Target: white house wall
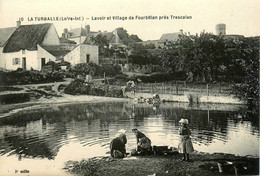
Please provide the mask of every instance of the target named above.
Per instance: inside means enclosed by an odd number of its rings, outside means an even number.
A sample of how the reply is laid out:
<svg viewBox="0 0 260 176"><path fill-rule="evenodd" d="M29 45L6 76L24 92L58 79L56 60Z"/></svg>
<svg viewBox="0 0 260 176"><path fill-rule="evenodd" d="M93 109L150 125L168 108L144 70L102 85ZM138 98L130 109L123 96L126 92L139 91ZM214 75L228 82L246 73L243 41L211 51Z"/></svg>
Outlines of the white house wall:
<svg viewBox="0 0 260 176"><path fill-rule="evenodd" d="M47 33L45 36L44 40L43 40L42 44L47 45L60 45L60 41L56 30L53 24L52 24Z"/></svg>
<svg viewBox="0 0 260 176"><path fill-rule="evenodd" d="M72 64L70 65L75 65L81 63L87 63L87 55L91 56L90 57L89 63L90 62L94 63L99 64L98 53L98 46L86 45L80 44L82 45L79 45L75 48L69 53L65 56L64 55L64 60L70 63Z"/></svg>
<svg viewBox="0 0 260 176"><path fill-rule="evenodd" d="M90 62L92 63L99 64L98 51L98 46L88 45L80 45L80 63L86 63L86 56L89 55L90 55Z"/></svg>
<svg viewBox="0 0 260 176"><path fill-rule="evenodd" d="M39 45L37 45L38 51L37 53L38 67L40 71L42 68L41 63L41 59L44 58L45 58L46 63L50 61L52 61L56 62L56 57L51 54L48 52L43 48Z"/></svg>
<svg viewBox="0 0 260 176"><path fill-rule="evenodd" d="M5 69L6 69L6 65L3 51L3 47L0 47L0 70Z"/></svg>
<svg viewBox="0 0 260 176"><path fill-rule="evenodd" d="M32 69L39 70L37 59L37 51L32 51L24 50L24 55L21 49L20 51L16 52L8 53L4 53L5 61L6 59L6 69L9 70L16 70L18 68L22 68L22 58L26 58L26 69L29 70L32 68ZM13 59L14 59L17 58L19 59L19 63L17 64L13 64Z"/></svg>
<svg viewBox="0 0 260 176"><path fill-rule="evenodd" d="M78 46L75 48L70 52L66 55L64 57L64 61L66 61L70 63L71 65L75 65L81 62L79 62L80 60L80 47Z"/></svg>

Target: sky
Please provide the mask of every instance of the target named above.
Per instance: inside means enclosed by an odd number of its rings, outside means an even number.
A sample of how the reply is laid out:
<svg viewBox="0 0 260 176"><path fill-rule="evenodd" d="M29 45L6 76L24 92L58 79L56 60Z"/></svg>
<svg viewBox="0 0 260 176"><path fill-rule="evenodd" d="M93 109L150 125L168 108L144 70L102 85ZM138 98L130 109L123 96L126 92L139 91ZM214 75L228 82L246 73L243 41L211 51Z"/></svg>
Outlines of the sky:
<svg viewBox="0 0 260 176"><path fill-rule="evenodd" d="M136 34L143 40L155 40L160 38L162 34L167 33L178 32L181 28L185 32L190 32L192 35L204 31L216 34L215 25L221 23L226 23L226 34L238 34L246 36L260 36L260 0L159 0L83 0L0 0L0 28L16 26L16 20L23 18L22 25L44 23L53 23L59 35L61 35L65 27L69 29L83 27L88 23L92 31L113 31L115 28L122 27L127 30L129 34ZM59 17L59 21L36 21L34 17ZM136 19L136 16L151 16L149 15L158 17L158 19L148 20L144 20ZM106 18L111 16L117 16L126 17L126 20L110 20ZM61 17L80 17L80 20L64 21ZM171 19L171 16L191 16L191 19ZM105 20L94 20L98 17L105 17ZM160 15L169 19L159 19ZM135 18L130 20L130 16Z"/></svg>

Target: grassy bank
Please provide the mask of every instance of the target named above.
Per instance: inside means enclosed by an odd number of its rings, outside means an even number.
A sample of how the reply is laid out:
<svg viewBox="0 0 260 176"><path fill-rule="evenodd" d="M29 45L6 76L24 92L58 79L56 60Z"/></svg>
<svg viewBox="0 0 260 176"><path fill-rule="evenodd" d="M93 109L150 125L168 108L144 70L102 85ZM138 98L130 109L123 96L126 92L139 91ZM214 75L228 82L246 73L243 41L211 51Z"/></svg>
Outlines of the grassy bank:
<svg viewBox="0 0 260 176"><path fill-rule="evenodd" d="M237 175L259 175L259 159L255 158L241 157L228 154L218 153L213 154L203 153L199 153L195 152L195 153L191 155L191 161L180 161L182 156L181 154L170 155L166 156L146 156L132 157L132 156L122 159L114 159L109 157L93 158L88 160L74 161L68 161L66 164L65 170L70 173L78 175L94 175L107 176L111 175L122 176L128 175L133 176L145 176L149 175L164 176L170 176L174 175L179 176L196 176L231 175L235 175L237 172ZM222 165L223 172L221 174L219 171L218 163Z"/></svg>

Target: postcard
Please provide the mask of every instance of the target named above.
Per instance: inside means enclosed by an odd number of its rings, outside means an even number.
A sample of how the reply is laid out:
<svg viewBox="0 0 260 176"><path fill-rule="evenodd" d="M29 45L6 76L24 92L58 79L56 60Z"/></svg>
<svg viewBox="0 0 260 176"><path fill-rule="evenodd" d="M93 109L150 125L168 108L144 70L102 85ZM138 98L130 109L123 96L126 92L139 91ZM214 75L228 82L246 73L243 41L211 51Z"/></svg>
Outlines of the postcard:
<svg viewBox="0 0 260 176"><path fill-rule="evenodd" d="M0 175L28 175L33 176L56 175L182 175L259 175L259 73L260 0L207 0L134 0L130 1L124 0L0 0Z"/></svg>

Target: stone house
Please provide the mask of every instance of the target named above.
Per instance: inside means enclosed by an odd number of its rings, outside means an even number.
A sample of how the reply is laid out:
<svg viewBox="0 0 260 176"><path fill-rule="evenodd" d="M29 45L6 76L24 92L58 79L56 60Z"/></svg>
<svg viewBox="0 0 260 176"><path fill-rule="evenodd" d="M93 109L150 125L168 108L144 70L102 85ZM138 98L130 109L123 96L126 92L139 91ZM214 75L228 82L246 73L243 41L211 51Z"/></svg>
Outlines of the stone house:
<svg viewBox="0 0 260 176"><path fill-rule="evenodd" d="M1 42L2 48L0 52L0 68L7 70L16 70L17 68L21 68L29 70L32 69L37 70L41 70L44 65L49 61L60 62L65 60L69 62L73 65L80 63L85 63L90 62L99 63L98 56L98 46L91 46L83 44L78 45L68 40L61 40L58 35L56 30L53 24L49 23L44 24L28 25L21 25L14 29L13 33L10 36L5 42L0 40ZM71 55L74 57L71 60ZM73 51L76 49L78 52ZM70 56L70 59L67 58ZM1 34L1 28L0 31Z"/></svg>
<svg viewBox="0 0 260 176"><path fill-rule="evenodd" d="M25 69L30 70L30 69L41 70L42 66L46 63L46 59L41 56L38 50L38 44L47 45L60 45L60 41L54 25L50 23L45 24L29 25L22 25L17 28L10 37L6 43L3 49L3 58L0 58L5 60L5 69L10 70L16 70L17 68L21 68ZM55 61L56 59L52 57L48 59Z"/></svg>

